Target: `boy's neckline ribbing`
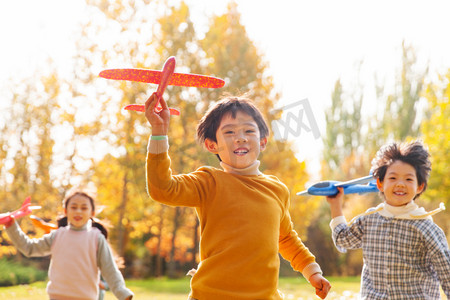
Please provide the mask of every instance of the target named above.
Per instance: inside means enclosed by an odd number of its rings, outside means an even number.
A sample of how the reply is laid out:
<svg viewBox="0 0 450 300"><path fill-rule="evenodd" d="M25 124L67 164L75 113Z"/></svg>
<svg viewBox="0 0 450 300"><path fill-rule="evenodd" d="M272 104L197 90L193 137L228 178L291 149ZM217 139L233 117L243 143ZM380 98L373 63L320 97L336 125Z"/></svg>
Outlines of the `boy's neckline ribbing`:
<svg viewBox="0 0 450 300"><path fill-rule="evenodd" d="M220 162L220 165L226 173L248 176L251 175L261 175L263 174L259 171L260 161L258 160L257 159L254 163L249 166L245 168L236 168L229 165L223 162Z"/></svg>

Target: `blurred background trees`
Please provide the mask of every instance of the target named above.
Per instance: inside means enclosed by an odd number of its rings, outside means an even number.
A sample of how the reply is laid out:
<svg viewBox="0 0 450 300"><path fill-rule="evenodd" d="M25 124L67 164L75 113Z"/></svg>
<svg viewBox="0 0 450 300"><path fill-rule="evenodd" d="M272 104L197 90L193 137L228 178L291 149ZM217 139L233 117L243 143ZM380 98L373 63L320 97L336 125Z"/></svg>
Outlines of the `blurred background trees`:
<svg viewBox="0 0 450 300"><path fill-rule="evenodd" d="M163 206L149 199L146 191L145 172L146 146L151 130L143 114L121 110L123 106L132 103L143 103L157 87L149 84L106 80L96 76L101 69L124 67L159 69L170 55L177 58L176 72L207 74L225 79L226 85L221 89L207 89L167 87L166 98L170 106L180 108L181 116L171 118L170 138L172 166L175 173L190 172L205 164L219 166L216 157L208 153L195 141L196 124L207 109L225 93L239 95L245 93L260 107L268 122L281 118L281 111L274 109L282 96L275 91L274 82L263 54L248 37L235 3L231 1L225 14L210 17L206 32L198 32L187 4L181 1L175 5L164 1L128 0L87 0L89 17L85 19L76 38L77 52L68 66L70 75L61 75L49 60L45 73L20 80L9 80L2 91L2 99L10 104L0 117L0 198L0 212L16 209L26 196L31 195L34 203L43 207L35 214L53 223L62 211L61 202L67 190L75 186L95 189L98 207L104 207L98 217L108 221L110 228L110 243L119 255L125 258L125 275L131 277L166 276L173 277L182 276L197 264L199 235L198 221L193 208ZM393 90L387 91L384 82L379 82L375 88L377 107L364 115L364 84L360 82L348 87L337 77L334 90L330 92L330 107L324 112L327 126L323 138L321 178L345 180L368 174L372 157L381 145L391 140L423 139L431 149L433 165L429 188L419 204L432 209L441 201L449 204L449 180L447 168L449 157L449 121L450 72L440 75L438 82L427 82L428 69L418 70L414 48L403 42L402 70L391 70L397 74ZM292 141L276 140L271 136L268 147L261 155L262 172L278 176L291 190L291 214L297 231L316 256L326 275L359 275L362 261L360 251L338 254L332 243L328 224L330 220L328 207L324 199L294 196L309 180L305 162L297 161ZM347 197L345 214L350 218L379 202L377 195ZM11 246L4 233L0 233L0 254L27 263ZM449 234L448 212L436 215L436 221ZM26 218L21 221L22 228L31 236L41 236ZM37 262L44 268L45 260Z"/></svg>

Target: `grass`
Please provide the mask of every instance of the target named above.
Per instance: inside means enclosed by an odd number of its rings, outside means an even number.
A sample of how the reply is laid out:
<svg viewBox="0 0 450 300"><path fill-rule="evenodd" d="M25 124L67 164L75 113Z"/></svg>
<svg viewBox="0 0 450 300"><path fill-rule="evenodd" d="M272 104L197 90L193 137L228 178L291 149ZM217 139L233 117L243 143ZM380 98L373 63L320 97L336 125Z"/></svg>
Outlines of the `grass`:
<svg viewBox="0 0 450 300"><path fill-rule="evenodd" d="M189 292L189 277L173 280L163 279L127 280L127 287L131 289L135 294L135 299L158 300L186 300ZM10 287L0 287L0 299L33 300L49 300L45 290L46 282L37 282L29 285L21 285ZM360 277L327 277L332 284L332 288L326 300L342 300L340 299L350 300L357 299L358 293L360 286ZM292 278L281 278L279 284L279 288L284 294L286 300L301 300L320 299L315 296L314 289L302 278L294 277ZM108 291L105 296L105 300L112 300L116 299L112 293ZM445 294L441 294L444 300Z"/></svg>
<svg viewBox="0 0 450 300"><path fill-rule="evenodd" d="M299 300L316 299L321 299L315 295L315 290L303 277L287 277L285 278L280 278L279 285L279 290L281 290L285 296L285 299ZM360 277L326 277L332 285L332 289L326 299L344 299L348 300L352 299L356 299L359 294L360 284Z"/></svg>
<svg viewBox="0 0 450 300"><path fill-rule="evenodd" d="M30 284L13 286L9 287L0 287L0 299L4 299L31 300L31 299L36 300L48 300L48 296L45 289L46 287L46 282L37 282Z"/></svg>
<svg viewBox="0 0 450 300"><path fill-rule="evenodd" d="M186 300L189 292L189 277L174 280L162 279L132 280L127 280L127 287L131 289L135 294L135 299L158 300ZM46 282L37 282L32 284L0 288L0 299L37 300L49 300L45 290ZM312 287L303 278L281 278L279 288L285 295L285 299L318 299L315 295ZM333 285L333 289L334 298L327 297L327 299L338 299L348 291L347 293L356 293L359 289L359 278L329 278ZM108 291L105 296L105 300L111 300L116 299L112 293Z"/></svg>

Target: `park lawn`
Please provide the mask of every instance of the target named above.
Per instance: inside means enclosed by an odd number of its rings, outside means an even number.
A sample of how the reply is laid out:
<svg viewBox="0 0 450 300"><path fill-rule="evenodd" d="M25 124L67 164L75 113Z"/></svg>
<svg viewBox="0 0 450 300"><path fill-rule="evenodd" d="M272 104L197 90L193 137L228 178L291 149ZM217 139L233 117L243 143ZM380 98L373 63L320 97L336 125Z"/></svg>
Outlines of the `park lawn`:
<svg viewBox="0 0 450 300"><path fill-rule="evenodd" d="M127 287L131 289L136 295L134 299L157 300L186 300L189 292L189 277L173 280L166 279L126 280ZM45 290L46 282L37 282L32 284L7 287L0 287L0 299L31 300L49 300ZM286 300L300 300L319 299L315 294L314 290L307 281L300 277L287 277L285 278L280 278L279 288L284 294ZM360 286L360 277L326 277L332 283L332 289L326 300L332 300L343 299L350 300L357 299L358 293ZM109 290L105 295L105 300L112 300L116 299ZM442 292L442 298L445 299L445 295Z"/></svg>
<svg viewBox="0 0 450 300"><path fill-rule="evenodd" d="M127 287L131 289L135 294L135 299L156 300L186 300L189 292L189 283L190 277L173 280L166 279L126 280ZM0 287L0 299L37 300L49 300L45 290L46 282L37 282L32 284L9 287ZM296 277L294 278L281 278L279 286L280 290L285 294L285 299L317 299L311 286L302 278ZM359 290L359 277L352 278L329 278L333 286L332 292L327 299L338 299L344 295L349 295L355 293ZM109 290L105 296L105 300L111 300L116 299ZM344 299L353 299L347 297Z"/></svg>
<svg viewBox="0 0 450 300"><path fill-rule="evenodd" d="M189 292L189 278L184 278L175 280L159 279L153 279L138 281L127 281L127 286L137 295L136 298L141 298L141 294L145 299L158 300L186 300ZM301 277L288 277L284 278L280 278L279 288L284 294L286 299L300 300L301 299L320 299L315 296L315 291L305 279ZM337 277L328 279L332 282L333 288L327 299L343 299L340 297L345 296L345 299L355 299L359 290L360 281L359 277L355 277L341 278ZM115 299L112 293L108 292L104 300L111 300Z"/></svg>
<svg viewBox="0 0 450 300"><path fill-rule="evenodd" d="M37 300L48 300L48 296L45 289L46 287L46 282L36 282L31 284L21 285L6 287L0 287L0 299L4 299L27 300L32 300L30 299Z"/></svg>

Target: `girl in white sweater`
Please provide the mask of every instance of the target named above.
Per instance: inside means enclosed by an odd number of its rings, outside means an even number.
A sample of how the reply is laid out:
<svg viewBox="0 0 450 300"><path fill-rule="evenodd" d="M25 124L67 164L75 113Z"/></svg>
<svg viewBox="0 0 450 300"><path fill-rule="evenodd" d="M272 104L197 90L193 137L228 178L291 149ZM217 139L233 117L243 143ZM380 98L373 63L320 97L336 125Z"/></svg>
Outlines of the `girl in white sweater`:
<svg viewBox="0 0 450 300"><path fill-rule="evenodd" d="M110 248L106 240L107 232L103 225L93 220L95 212L95 206L93 198L83 191L74 191L66 197L63 203L65 217L58 221L59 228L38 239L29 239L13 219L5 225L6 231L16 248L27 257L35 257L51 255L51 261L48 274L49 278L47 286L47 292L51 300L98 300L100 271L108 284L111 290L118 299L125 300L132 299L133 293L126 286L122 275L116 265Z"/></svg>

